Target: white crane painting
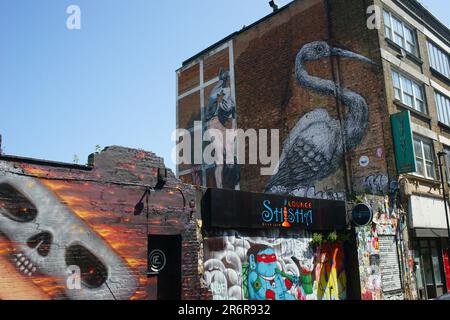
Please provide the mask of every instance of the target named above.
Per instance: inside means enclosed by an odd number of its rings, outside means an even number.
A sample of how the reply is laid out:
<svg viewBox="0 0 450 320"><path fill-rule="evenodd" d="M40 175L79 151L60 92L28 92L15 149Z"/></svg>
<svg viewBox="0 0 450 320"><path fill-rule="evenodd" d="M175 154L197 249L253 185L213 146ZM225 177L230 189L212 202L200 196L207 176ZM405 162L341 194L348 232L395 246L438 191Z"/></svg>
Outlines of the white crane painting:
<svg viewBox="0 0 450 320"><path fill-rule="evenodd" d="M346 88L341 87L333 81L319 78L308 74L305 68L305 62L318 60L332 56L336 56L348 58L370 64L374 63L369 59L356 53L331 46L325 42L319 41L306 44L301 48L296 57L295 66L296 77L298 82L303 88L328 96L333 96L340 100L347 110L342 120L342 129L338 120L331 117L325 108L319 107L303 116L297 123L284 143L282 153L275 173L270 179L266 186L266 192L276 192L283 189L287 193L291 193L295 190L314 187L315 183L322 180L335 172L342 162L345 152L352 150L360 144L368 128L368 106L366 100L358 94Z"/></svg>

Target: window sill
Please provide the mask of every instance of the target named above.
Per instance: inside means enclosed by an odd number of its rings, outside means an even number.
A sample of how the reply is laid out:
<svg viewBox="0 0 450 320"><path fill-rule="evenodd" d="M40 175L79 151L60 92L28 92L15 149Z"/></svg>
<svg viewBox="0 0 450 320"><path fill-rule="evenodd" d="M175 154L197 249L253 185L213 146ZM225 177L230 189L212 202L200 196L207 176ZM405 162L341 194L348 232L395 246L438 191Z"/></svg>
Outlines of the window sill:
<svg viewBox="0 0 450 320"><path fill-rule="evenodd" d="M440 187L441 183L440 181L435 179L436 178L428 178L420 175L416 173L409 173L411 174L406 174L406 177L409 178L425 183L429 184L433 184L433 186L438 185L439 185Z"/></svg>
<svg viewBox="0 0 450 320"><path fill-rule="evenodd" d="M450 85L450 79L448 78L437 70L432 67L430 67L431 74L435 77L444 82L448 85Z"/></svg>
<svg viewBox="0 0 450 320"><path fill-rule="evenodd" d="M431 117L426 114L416 110L406 105L400 101L396 99L395 98L394 103L395 105L403 109L409 110L412 113L423 120L429 122L431 122Z"/></svg>
<svg viewBox="0 0 450 320"><path fill-rule="evenodd" d="M423 61L421 58L409 52L390 39L386 37L385 36L385 41L387 42L389 46L400 54L402 53L402 49L406 54L406 57L413 62L419 66L422 66L424 62Z"/></svg>
<svg viewBox="0 0 450 320"><path fill-rule="evenodd" d="M450 131L450 126L439 121L438 122L438 126L443 129L447 131Z"/></svg>

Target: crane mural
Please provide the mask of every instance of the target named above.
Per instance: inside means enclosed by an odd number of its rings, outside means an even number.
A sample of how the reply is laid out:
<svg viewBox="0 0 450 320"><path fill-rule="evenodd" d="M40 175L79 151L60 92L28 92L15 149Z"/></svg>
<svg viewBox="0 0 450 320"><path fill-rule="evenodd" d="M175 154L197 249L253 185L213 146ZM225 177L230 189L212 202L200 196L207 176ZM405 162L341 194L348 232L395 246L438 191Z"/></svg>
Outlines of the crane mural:
<svg viewBox="0 0 450 320"><path fill-rule="evenodd" d="M284 193L293 193L295 190L313 188L315 183L324 179L334 173L339 167L345 152L352 150L357 147L362 140L367 130L368 124L368 105L365 99L357 93L342 87L333 81L319 78L308 73L305 67L306 62L319 60L333 56L342 57L353 59L370 64L374 64L371 60L357 53L330 46L327 42L318 41L304 45L297 54L295 62L295 70L297 81L304 88L328 96L333 96L340 100L348 109L342 120L342 129L338 120L332 118L324 107L318 107L314 110L306 114L298 121L285 142L279 162L274 174L266 185L266 192L278 192L282 189Z"/></svg>

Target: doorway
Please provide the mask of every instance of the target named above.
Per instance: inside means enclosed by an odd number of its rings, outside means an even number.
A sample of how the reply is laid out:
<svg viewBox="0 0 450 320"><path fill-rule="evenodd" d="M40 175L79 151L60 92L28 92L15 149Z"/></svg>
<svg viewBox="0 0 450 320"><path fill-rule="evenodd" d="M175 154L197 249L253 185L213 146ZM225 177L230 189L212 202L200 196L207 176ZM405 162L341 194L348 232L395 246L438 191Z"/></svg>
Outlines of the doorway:
<svg viewBox="0 0 450 320"><path fill-rule="evenodd" d="M182 239L181 235L148 235L148 277L156 278L157 292L157 300L181 300L181 245Z"/></svg>
<svg viewBox="0 0 450 320"><path fill-rule="evenodd" d="M446 289L444 269L440 239L433 239L435 238L426 239L422 238L414 241L414 254L416 274L417 288L420 299L425 300L433 299L442 295L446 292Z"/></svg>

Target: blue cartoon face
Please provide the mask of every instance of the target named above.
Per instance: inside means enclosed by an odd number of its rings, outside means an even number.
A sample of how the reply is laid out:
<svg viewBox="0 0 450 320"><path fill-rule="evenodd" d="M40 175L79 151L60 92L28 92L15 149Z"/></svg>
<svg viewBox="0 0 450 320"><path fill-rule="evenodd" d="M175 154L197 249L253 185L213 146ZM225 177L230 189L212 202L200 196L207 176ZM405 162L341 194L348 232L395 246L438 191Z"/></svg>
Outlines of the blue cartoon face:
<svg viewBox="0 0 450 320"><path fill-rule="evenodd" d="M275 275L276 273L277 261L277 257L274 250L270 248L269 248L262 251L258 252L256 256L254 256L255 270L258 274L267 277L271 277Z"/></svg>

